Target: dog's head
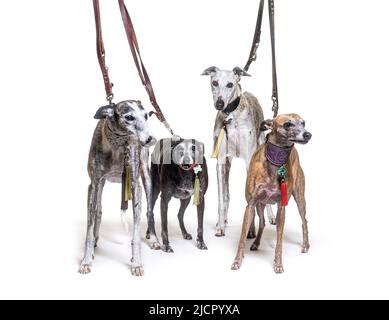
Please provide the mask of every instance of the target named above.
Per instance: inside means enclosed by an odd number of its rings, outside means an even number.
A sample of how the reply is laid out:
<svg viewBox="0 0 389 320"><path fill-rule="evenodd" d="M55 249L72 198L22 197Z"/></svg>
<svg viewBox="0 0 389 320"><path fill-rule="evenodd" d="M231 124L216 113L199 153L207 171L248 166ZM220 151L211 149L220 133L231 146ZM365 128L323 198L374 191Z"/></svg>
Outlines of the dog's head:
<svg viewBox="0 0 389 320"><path fill-rule="evenodd" d="M305 126L305 122L299 115L295 114L281 114L283 115L278 115L275 119L262 122L261 127L261 131L271 130L270 136L276 144L288 146L294 144L292 143L304 144L308 143L312 136L312 134L306 130Z"/></svg>
<svg viewBox="0 0 389 320"><path fill-rule="evenodd" d="M172 148L172 159L173 163L179 166L183 170L188 171L193 169L197 165L203 163L204 151L204 144L193 139L182 140L182 141Z"/></svg>
<svg viewBox="0 0 389 320"><path fill-rule="evenodd" d="M202 75L209 75L211 79L211 85L215 108L219 111L223 111L228 105L239 97L241 93L241 88L239 83L242 76L250 76L247 72L237 67L231 71L225 70L221 70L216 67L210 67L203 72Z"/></svg>
<svg viewBox="0 0 389 320"><path fill-rule="evenodd" d="M117 104L113 104L102 107L96 112L95 119L107 119L111 120L116 130L120 133L128 134L131 137L136 139L142 146L149 147L155 144L156 140L154 136L151 133L147 121L149 116L142 105L140 101L130 100L124 101Z"/></svg>

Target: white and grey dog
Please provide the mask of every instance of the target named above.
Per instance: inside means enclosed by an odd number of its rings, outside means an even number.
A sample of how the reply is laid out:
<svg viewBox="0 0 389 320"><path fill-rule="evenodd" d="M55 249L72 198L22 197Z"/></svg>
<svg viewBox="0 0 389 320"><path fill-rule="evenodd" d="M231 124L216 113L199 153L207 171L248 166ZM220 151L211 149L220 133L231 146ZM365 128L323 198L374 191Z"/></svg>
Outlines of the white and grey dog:
<svg viewBox="0 0 389 320"><path fill-rule="evenodd" d="M102 205L101 200L104 185L106 181L121 183L125 165L129 165L131 174L133 217L133 229L131 269L132 274L138 276L143 275L143 270L140 251L141 242L139 228L140 228L142 191L139 179L142 177L147 199L148 236L152 240L151 249L161 249L155 233L154 220L151 204L151 180L148 160L149 156L148 148L156 143L156 139L151 134L147 123L148 115L139 101L130 100L102 107L97 111L95 118L100 120L96 126L91 145L88 163L88 171L91 181L88 192L88 219L84 258L81 263L79 272L83 274L90 273L94 254L94 250L97 244L102 215Z"/></svg>
<svg viewBox="0 0 389 320"><path fill-rule="evenodd" d="M260 126L264 118L262 109L259 104L257 99L250 93L246 92L243 93L240 85L241 76L250 76L247 72L237 67L231 71L227 70L221 70L216 67L210 67L203 72L202 75L209 75L211 79L211 84L214 103L214 106L218 112L216 118L214 130L215 148L221 131L225 129L225 135L219 147L219 152L215 155L217 162L218 198L219 198L218 209L219 218L216 228L216 236L224 236L228 218L228 209L230 200L229 187L229 175L232 159L235 157L244 159L248 170L253 153L258 149L260 143L264 143L264 137L260 130ZM270 205L267 208L268 217L271 224L275 224L275 218ZM253 220L248 237L255 238L255 225Z"/></svg>

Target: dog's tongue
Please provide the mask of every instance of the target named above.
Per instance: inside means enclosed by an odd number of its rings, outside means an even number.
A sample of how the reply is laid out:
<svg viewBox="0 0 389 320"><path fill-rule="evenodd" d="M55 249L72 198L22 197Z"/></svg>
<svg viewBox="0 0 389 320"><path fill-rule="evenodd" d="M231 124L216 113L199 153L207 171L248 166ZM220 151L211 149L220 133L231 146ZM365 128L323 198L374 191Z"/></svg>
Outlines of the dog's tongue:
<svg viewBox="0 0 389 320"><path fill-rule="evenodd" d="M181 168L186 171L192 170L194 168L194 164L188 165L190 164L184 164L179 166L181 167Z"/></svg>

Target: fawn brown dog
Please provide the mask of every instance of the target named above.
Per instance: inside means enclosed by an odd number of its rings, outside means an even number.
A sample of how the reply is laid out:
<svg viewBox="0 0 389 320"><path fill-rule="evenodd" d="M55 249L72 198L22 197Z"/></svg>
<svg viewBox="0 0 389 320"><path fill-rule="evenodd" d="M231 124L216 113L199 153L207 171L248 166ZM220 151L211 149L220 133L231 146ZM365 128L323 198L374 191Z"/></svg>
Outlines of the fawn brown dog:
<svg viewBox="0 0 389 320"><path fill-rule="evenodd" d="M302 144L308 143L312 136L305 128L305 122L298 114L284 114L276 117L275 119L264 121L261 126L261 130L271 130L267 137L267 141L255 152L252 158L248 174L246 185L246 197L247 203L238 250L232 269L236 270L240 268L243 260L245 243L256 208L260 219L260 224L257 236L251 247L252 252L258 249L265 225L264 214L264 207L269 204L278 204L276 221L277 229L277 242L275 251L274 270L277 273L283 273L282 254L282 246L285 218L285 205L281 204L280 170L286 168L286 174L284 181L286 184L287 194L286 201L293 195L297 205L302 221L303 237L302 252L307 253L309 249L308 228L307 229L305 191L305 177L299 161L298 153L294 145L295 143Z"/></svg>

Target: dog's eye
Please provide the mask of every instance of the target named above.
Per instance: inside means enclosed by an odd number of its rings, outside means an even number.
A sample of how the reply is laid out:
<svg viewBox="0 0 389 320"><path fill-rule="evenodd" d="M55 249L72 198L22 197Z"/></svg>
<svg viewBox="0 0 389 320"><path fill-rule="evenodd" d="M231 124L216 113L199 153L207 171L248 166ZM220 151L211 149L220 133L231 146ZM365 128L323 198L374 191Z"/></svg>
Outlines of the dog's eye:
<svg viewBox="0 0 389 320"><path fill-rule="evenodd" d="M218 87L219 85L218 81L213 81L212 84L214 87Z"/></svg>
<svg viewBox="0 0 389 320"><path fill-rule="evenodd" d="M304 128L305 126L305 121L302 121L301 124Z"/></svg>
<svg viewBox="0 0 389 320"><path fill-rule="evenodd" d="M126 117L125 115L125 119L128 121L134 121L135 119L135 117L131 115L127 115Z"/></svg>
<svg viewBox="0 0 389 320"><path fill-rule="evenodd" d="M148 120L148 116L146 112L145 117L145 119Z"/></svg>
<svg viewBox="0 0 389 320"><path fill-rule="evenodd" d="M233 82L232 84L231 82L227 84L227 88L233 88Z"/></svg>
<svg viewBox="0 0 389 320"><path fill-rule="evenodd" d="M290 122L286 122L283 126L286 130L288 130L295 125Z"/></svg>
<svg viewBox="0 0 389 320"><path fill-rule="evenodd" d="M192 146L191 150L192 148L192 152L195 152L196 151L196 147L194 146Z"/></svg>

